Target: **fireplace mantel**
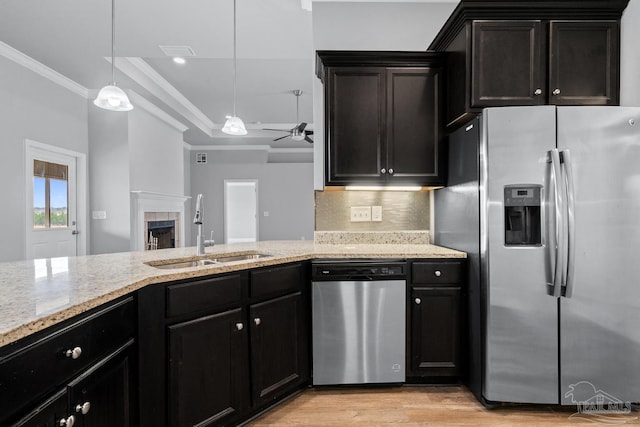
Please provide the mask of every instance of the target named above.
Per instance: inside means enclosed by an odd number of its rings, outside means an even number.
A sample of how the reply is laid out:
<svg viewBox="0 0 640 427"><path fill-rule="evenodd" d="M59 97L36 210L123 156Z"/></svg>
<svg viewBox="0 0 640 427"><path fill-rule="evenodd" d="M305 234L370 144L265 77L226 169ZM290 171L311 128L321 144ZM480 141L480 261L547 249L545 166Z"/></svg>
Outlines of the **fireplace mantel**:
<svg viewBox="0 0 640 427"><path fill-rule="evenodd" d="M186 196L172 195L160 193L143 191L131 191L131 229L130 248L134 251L141 251L145 249L145 240L144 217L145 212L177 212L180 218L179 225L179 233L182 237L179 242L178 247L184 247L185 238L185 202L192 197Z"/></svg>

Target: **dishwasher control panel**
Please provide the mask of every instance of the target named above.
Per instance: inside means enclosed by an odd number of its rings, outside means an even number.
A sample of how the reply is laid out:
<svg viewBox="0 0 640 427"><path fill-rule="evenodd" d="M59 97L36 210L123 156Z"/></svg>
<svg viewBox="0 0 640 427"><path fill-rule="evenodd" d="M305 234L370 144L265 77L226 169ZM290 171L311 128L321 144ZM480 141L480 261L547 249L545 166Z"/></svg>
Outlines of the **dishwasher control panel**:
<svg viewBox="0 0 640 427"><path fill-rule="evenodd" d="M399 278L404 279L406 275L406 262L403 260L385 260L365 261L361 260L353 261L347 260L343 261L329 260L317 260L312 262L312 280L326 280L347 279L370 280L380 280L392 278Z"/></svg>

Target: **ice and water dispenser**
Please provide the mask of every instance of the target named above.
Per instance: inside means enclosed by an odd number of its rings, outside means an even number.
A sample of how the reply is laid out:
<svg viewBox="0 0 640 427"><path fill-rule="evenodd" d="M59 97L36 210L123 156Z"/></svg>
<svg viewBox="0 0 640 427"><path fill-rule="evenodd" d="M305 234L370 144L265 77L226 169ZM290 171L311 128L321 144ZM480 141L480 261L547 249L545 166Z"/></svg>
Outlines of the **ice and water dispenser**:
<svg viewBox="0 0 640 427"><path fill-rule="evenodd" d="M504 228L505 246L541 246L541 185L514 185L504 187L504 199L505 221Z"/></svg>

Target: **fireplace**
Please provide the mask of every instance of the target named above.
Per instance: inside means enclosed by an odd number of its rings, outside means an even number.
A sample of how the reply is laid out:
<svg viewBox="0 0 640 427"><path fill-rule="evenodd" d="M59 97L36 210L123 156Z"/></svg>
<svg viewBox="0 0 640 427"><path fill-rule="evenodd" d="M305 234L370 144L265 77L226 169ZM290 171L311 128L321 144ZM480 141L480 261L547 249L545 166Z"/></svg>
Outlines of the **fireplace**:
<svg viewBox="0 0 640 427"><path fill-rule="evenodd" d="M186 243L185 238L185 202L190 197L169 195L142 191L132 191L131 220L131 244L132 250L142 250L184 247ZM155 239L150 241L150 235ZM155 244L157 238L157 246Z"/></svg>

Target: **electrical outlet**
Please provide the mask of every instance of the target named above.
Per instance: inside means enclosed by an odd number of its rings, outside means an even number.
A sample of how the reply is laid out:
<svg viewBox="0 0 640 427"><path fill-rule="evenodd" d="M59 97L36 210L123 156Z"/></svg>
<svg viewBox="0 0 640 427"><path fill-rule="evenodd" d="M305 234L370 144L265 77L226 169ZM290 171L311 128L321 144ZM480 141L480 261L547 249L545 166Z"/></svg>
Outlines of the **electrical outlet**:
<svg viewBox="0 0 640 427"><path fill-rule="evenodd" d="M351 222L367 222L371 221L371 206L352 206L350 209L350 218Z"/></svg>
<svg viewBox="0 0 640 427"><path fill-rule="evenodd" d="M371 220L375 222L381 222L382 220L382 206L372 206L371 209Z"/></svg>

